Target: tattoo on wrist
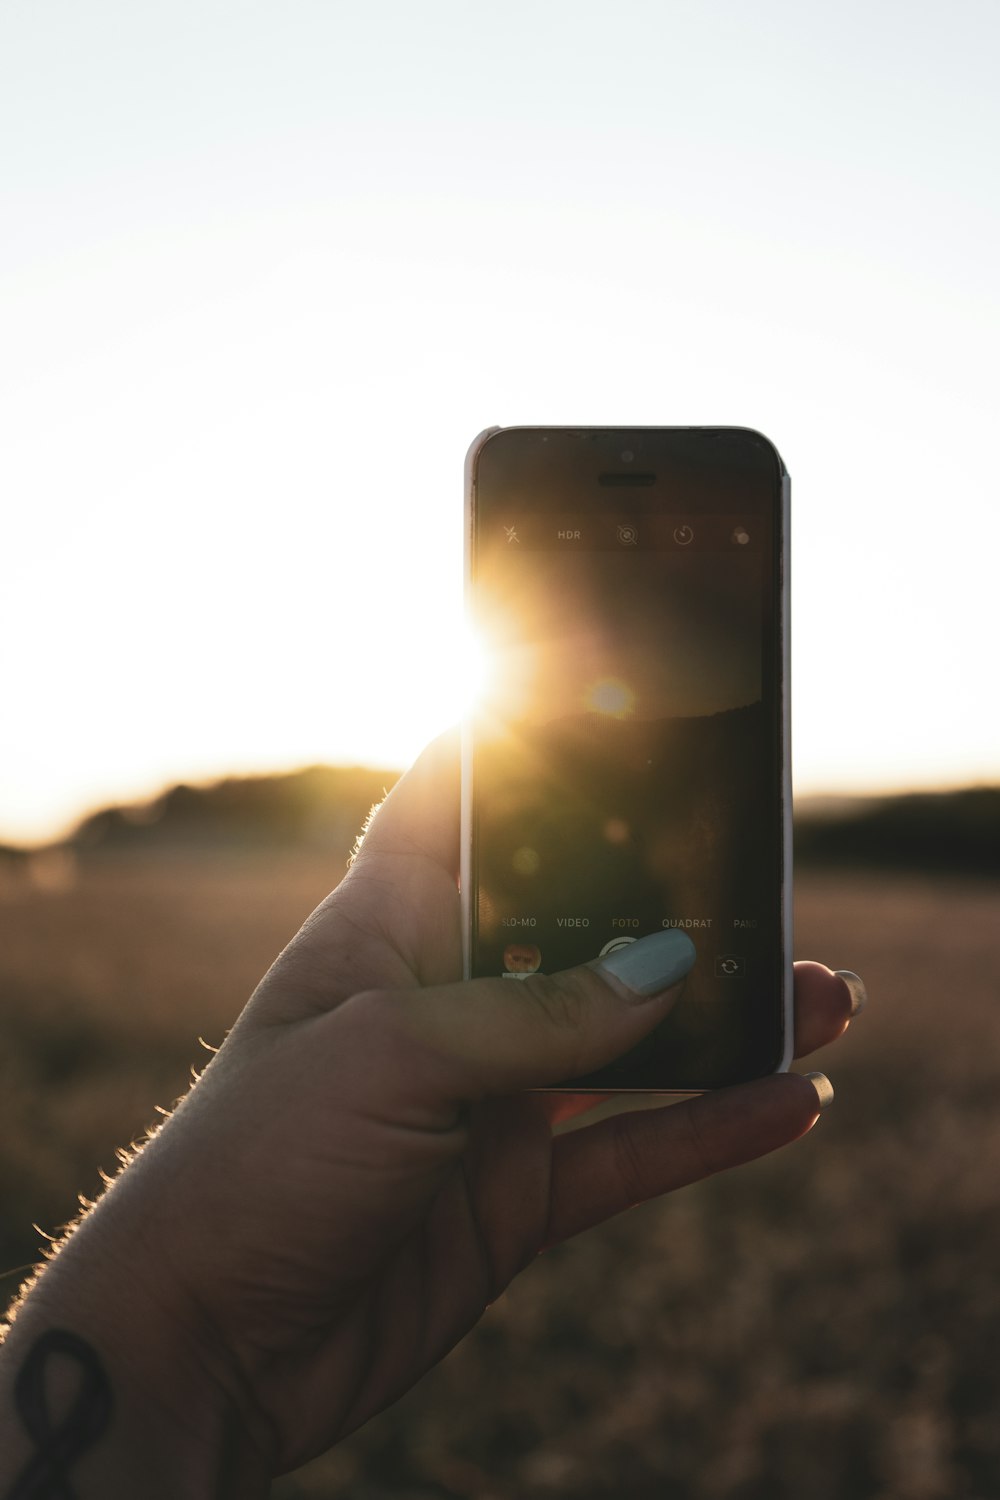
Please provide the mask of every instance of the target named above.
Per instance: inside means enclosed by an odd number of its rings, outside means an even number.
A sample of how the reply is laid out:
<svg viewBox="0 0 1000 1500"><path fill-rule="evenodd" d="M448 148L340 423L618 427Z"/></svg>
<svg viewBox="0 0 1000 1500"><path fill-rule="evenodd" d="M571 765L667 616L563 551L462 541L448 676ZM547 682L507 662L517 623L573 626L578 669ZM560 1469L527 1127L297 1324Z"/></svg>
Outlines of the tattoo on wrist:
<svg viewBox="0 0 1000 1500"><path fill-rule="evenodd" d="M99 1358L90 1345L74 1333L53 1328L36 1340L17 1376L14 1387L14 1400L23 1425L37 1449L4 1500L75 1500L69 1473L76 1459L100 1438L109 1425L112 1408L112 1388ZM69 1359L79 1374L72 1405L60 1422L54 1423L48 1407L46 1366L58 1358Z"/></svg>

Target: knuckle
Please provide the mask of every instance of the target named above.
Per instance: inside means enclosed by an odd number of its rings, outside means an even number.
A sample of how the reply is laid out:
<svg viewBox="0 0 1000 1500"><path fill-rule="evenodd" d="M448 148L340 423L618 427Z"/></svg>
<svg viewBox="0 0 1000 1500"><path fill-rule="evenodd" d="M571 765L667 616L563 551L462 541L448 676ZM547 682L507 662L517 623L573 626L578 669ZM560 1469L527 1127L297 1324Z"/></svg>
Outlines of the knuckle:
<svg viewBox="0 0 1000 1500"><path fill-rule="evenodd" d="M390 989L370 989L356 992L335 1014L342 1028L347 1055L354 1059L359 1077L380 1078L385 1082L391 1080L401 1086L413 1072L420 1038L412 1023L406 992Z"/></svg>
<svg viewBox="0 0 1000 1500"><path fill-rule="evenodd" d="M687 1141L689 1154L697 1180L711 1176L721 1169L724 1164L713 1150L702 1129L698 1118L697 1101L692 1101L692 1105L686 1109L684 1118L686 1125Z"/></svg>
<svg viewBox="0 0 1000 1500"><path fill-rule="evenodd" d="M402 1009L392 991L371 989L358 991L334 1012L342 1045L348 1048L358 1060L359 1068L370 1069L376 1065L380 1067L393 1057L403 1043Z"/></svg>
<svg viewBox="0 0 1000 1500"><path fill-rule="evenodd" d="M404 1018L405 1012L400 991L390 989L369 989L356 992L350 999L351 1008L360 1023L382 1034L391 1034L398 1030Z"/></svg>
<svg viewBox="0 0 1000 1500"><path fill-rule="evenodd" d="M633 1114L624 1114L615 1118L613 1141L613 1156L616 1173L628 1202L634 1204L645 1201L653 1191L649 1184L649 1174L646 1169L646 1158L641 1146L640 1123Z"/></svg>
<svg viewBox="0 0 1000 1500"><path fill-rule="evenodd" d="M544 983L535 985L528 982L530 991L548 1018L557 1027L577 1034L584 1028L593 1009L591 986L586 975L578 971L569 971L553 976L547 976Z"/></svg>

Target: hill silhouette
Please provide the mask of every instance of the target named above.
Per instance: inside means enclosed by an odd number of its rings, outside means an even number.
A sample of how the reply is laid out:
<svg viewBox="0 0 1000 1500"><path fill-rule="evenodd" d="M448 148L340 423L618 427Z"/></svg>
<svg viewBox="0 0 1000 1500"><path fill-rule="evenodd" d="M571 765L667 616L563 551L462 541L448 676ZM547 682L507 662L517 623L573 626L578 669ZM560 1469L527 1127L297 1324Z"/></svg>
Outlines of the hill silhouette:
<svg viewBox="0 0 1000 1500"><path fill-rule="evenodd" d="M399 771L356 767L315 766L282 775L226 778L210 785L177 784L149 802L103 808L83 820L66 842L79 855L96 850L191 848L309 848L349 854L373 806L378 804L399 777Z"/></svg>
<svg viewBox="0 0 1000 1500"><path fill-rule="evenodd" d="M802 864L899 870L913 869L939 873L960 873L994 877L1000 875L1000 786L982 786L953 791L855 799L839 805L834 799L804 800L795 815L795 859Z"/></svg>
<svg viewBox="0 0 1000 1500"><path fill-rule="evenodd" d="M62 846L80 857L99 851L189 849L316 849L347 857L369 813L399 777L399 770L358 767L315 766L296 772L273 776L231 777L206 785L177 784L149 802L105 807L84 819ZM796 804L795 862L808 867L863 868L1000 876L1000 786L981 786L946 792L845 798L803 798ZM37 851L0 845L0 867L12 870L35 857Z"/></svg>

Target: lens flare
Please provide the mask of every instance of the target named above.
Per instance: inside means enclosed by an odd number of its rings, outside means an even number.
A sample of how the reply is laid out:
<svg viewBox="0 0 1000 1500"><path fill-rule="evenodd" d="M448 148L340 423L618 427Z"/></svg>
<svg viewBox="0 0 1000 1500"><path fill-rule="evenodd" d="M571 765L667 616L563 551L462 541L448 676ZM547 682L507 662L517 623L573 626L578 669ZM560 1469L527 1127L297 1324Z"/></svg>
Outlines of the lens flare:
<svg viewBox="0 0 1000 1500"><path fill-rule="evenodd" d="M616 718L625 718L634 710L636 698L635 692L627 683L615 678L606 678L591 684L585 695L585 706L592 711Z"/></svg>

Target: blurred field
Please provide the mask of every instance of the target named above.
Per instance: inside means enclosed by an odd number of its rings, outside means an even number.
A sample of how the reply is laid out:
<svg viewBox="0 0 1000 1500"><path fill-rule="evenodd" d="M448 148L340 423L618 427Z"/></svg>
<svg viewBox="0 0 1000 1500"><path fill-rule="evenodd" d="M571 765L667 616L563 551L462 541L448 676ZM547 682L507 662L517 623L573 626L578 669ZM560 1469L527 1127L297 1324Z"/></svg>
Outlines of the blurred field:
<svg viewBox="0 0 1000 1500"><path fill-rule="evenodd" d="M1000 886L993 882L809 871L798 886L796 952L863 973L873 1004L842 1044L811 1062L833 1076L838 1100L809 1138L786 1153L634 1212L539 1260L489 1313L480 1328L408 1397L318 1463L275 1486L275 1497L429 1497L735 1500L986 1500L1000 1492L1000 1067ZM207 1058L197 1038L217 1044L266 966L343 867L320 853L138 851L102 852L10 882L0 901L0 1259L10 1294L40 1244L31 1222L53 1231L99 1188L98 1168L114 1170L114 1149L140 1134Z"/></svg>

